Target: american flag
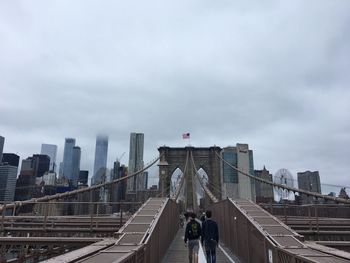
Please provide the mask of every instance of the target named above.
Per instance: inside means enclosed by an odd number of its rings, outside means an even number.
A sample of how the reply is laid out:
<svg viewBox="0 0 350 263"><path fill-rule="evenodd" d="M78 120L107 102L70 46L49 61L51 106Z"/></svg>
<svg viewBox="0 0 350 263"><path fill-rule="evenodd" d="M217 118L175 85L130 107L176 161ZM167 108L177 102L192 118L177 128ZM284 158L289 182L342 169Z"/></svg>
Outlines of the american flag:
<svg viewBox="0 0 350 263"><path fill-rule="evenodd" d="M189 139L190 137L190 133L184 133L183 135L182 133L182 138L185 139Z"/></svg>

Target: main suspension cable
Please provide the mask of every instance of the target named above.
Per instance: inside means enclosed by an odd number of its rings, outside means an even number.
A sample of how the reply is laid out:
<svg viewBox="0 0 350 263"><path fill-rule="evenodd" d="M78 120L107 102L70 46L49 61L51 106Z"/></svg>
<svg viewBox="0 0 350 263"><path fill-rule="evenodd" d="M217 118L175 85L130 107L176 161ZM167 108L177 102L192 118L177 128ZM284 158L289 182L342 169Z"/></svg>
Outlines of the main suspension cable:
<svg viewBox="0 0 350 263"><path fill-rule="evenodd" d="M218 158L230 167L240 173L253 179L262 183L268 184L273 186L274 187L281 188L295 193L296 192L310 196L327 200L333 201L339 203L350 204L350 200L345 199L341 198L324 195L318 193L312 192L305 190L287 186L287 185L280 184L269 181L255 176L245 172L241 170L234 166L224 159L217 153L215 152Z"/></svg>
<svg viewBox="0 0 350 263"><path fill-rule="evenodd" d="M60 199L72 196L86 192L90 192L97 189L107 186L119 183L120 182L135 176L143 172L155 164L162 156L161 154L160 156L156 158L150 163L146 166L140 170L133 173L124 177L116 179L110 182L101 183L97 185L92 186L67 192L53 195L49 195L42 197L38 198L34 198L27 200L21 201L17 201L7 204L0 206L0 212L4 209L15 208L13 207L29 204L47 202L53 200Z"/></svg>

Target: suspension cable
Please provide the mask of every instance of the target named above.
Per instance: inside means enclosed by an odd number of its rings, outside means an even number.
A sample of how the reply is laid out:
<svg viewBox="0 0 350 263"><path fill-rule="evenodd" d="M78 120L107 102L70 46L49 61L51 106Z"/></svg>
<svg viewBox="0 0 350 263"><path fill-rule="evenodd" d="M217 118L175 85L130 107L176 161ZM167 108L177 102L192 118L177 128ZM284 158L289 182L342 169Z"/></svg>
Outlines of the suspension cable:
<svg viewBox="0 0 350 263"><path fill-rule="evenodd" d="M184 169L183 173L181 177L180 183L179 184L177 188L176 186L176 191L174 193L172 197L173 200L177 201L178 198L180 194L181 189L183 186L185 179L185 174L187 170L188 161L189 157L189 151L187 151L186 158L185 166Z"/></svg>
<svg viewBox="0 0 350 263"><path fill-rule="evenodd" d="M4 209L13 208L17 206L21 206L27 204L40 203L49 201L59 199L76 195L81 193L88 192L107 186L115 184L135 176L143 172L155 164L162 156L161 154L160 156L155 159L150 163L146 166L140 170L133 173L124 177L108 182L103 183L85 188L75 190L63 193L61 193L53 195L48 195L43 197L37 198L33 198L28 200L20 201L16 201L12 203L6 204L2 204L4 205L0 206L0 212Z"/></svg>
<svg viewBox="0 0 350 263"><path fill-rule="evenodd" d="M208 184L211 188L212 189L218 193L222 194L223 192L218 186L214 185L214 183L208 181L203 178L202 179L207 186Z"/></svg>
<svg viewBox="0 0 350 263"><path fill-rule="evenodd" d="M217 153L215 152L218 158L230 167L240 173L257 181L271 185L274 187L282 188L282 189L290 191L295 193L296 192L310 196L327 200L333 201L339 203L350 204L350 200L345 199L337 197L327 196L329 195L323 195L318 193L312 192L305 190L287 186L287 185L280 184L269 181L255 176L245 172L241 170L234 166L224 159Z"/></svg>
<svg viewBox="0 0 350 263"><path fill-rule="evenodd" d="M193 155L191 150L190 155L191 153L191 158L194 171L195 171L195 175L196 175L199 181L201 186L209 197L214 203L218 202L218 200L214 195L209 189L203 181L203 180L199 175L197 169L195 165Z"/></svg>

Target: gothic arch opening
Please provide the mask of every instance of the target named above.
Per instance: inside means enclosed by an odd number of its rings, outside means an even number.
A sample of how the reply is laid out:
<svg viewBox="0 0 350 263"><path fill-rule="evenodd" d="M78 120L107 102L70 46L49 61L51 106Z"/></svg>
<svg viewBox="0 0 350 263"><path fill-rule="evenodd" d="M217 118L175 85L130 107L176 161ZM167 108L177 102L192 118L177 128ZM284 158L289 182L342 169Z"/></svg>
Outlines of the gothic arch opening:
<svg viewBox="0 0 350 263"><path fill-rule="evenodd" d="M197 204L200 208L203 206L205 197L205 193L204 190L201 185L197 176L199 176L206 186L209 186L209 178L206 172L203 168L201 168L197 171L197 175L195 181L195 187L197 199Z"/></svg>
<svg viewBox="0 0 350 263"><path fill-rule="evenodd" d="M175 192L178 187L181 187L181 179L183 175L183 172L178 166L173 172L171 175L170 186L170 190L169 188L170 194L171 197ZM184 199L184 192L182 188L179 197L180 201L182 199ZM183 186L182 187L183 189Z"/></svg>

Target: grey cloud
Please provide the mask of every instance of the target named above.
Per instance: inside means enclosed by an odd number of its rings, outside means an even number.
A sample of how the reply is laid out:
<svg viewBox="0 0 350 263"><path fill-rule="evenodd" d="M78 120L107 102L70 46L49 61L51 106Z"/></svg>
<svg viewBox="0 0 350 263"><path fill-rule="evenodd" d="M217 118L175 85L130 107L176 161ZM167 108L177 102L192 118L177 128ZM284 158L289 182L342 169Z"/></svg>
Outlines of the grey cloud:
<svg viewBox="0 0 350 263"><path fill-rule="evenodd" d="M260 168L265 164L273 173L284 166L294 173L301 170L319 169L323 181L348 185L344 176L348 171L349 117L349 40L350 2L339 1L295 1L286 3L275 1L219 1L179 1L175 3L160 1L138 1L134 4L125 2L69 1L50 2L42 1L13 1L0 3L0 116L0 134L6 137L5 150L21 152L23 158L38 151L42 142L57 143L62 158L64 137L75 137L82 148L82 168L92 169L95 135L101 131L110 135L109 164L124 151L128 151L129 132L134 131L145 132L145 159L149 160L156 156L159 145L183 146L187 143L180 138L183 132L191 132L191 143L200 146L217 145L224 146L246 141L254 151L256 168Z"/></svg>

